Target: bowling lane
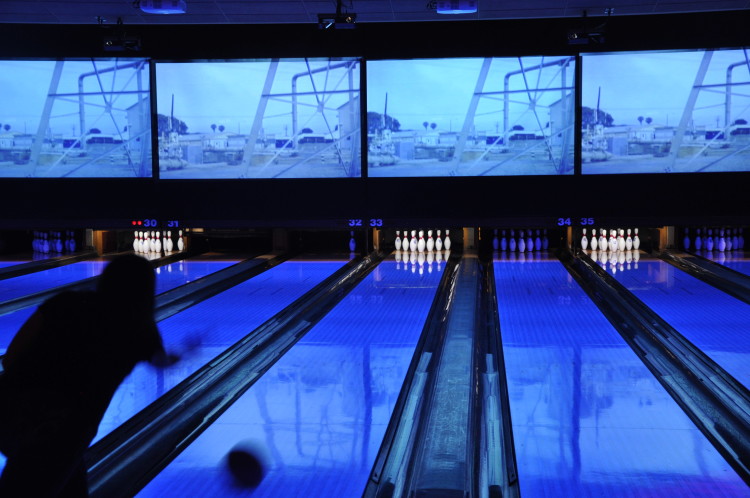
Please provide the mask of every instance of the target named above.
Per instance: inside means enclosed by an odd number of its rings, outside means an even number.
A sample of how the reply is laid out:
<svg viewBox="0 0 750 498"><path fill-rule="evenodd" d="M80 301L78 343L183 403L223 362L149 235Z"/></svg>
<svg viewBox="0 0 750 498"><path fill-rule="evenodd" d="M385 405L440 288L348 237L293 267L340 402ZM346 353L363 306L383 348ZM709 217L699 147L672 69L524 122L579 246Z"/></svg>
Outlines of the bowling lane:
<svg viewBox="0 0 750 498"><path fill-rule="evenodd" d="M552 258L522 262L496 260L494 268L521 496L528 497L664 497L747 496L747 487L672 399L558 261Z"/></svg>
<svg viewBox="0 0 750 498"><path fill-rule="evenodd" d="M38 292L87 278L98 276L103 270L107 263L107 259L97 259L78 262L9 279L3 280L0 286L0 302ZM157 294L201 277L237 262L237 260L223 260L225 261L196 259L176 262L156 269L157 275Z"/></svg>
<svg viewBox="0 0 750 498"><path fill-rule="evenodd" d="M160 267L156 269L156 293L159 294L198 279L209 274L220 270L238 262L238 260L232 259L217 260L188 259ZM0 317L0 355L4 354L12 338L21 326L36 309L36 307L28 307ZM81 277L82 268L71 268L71 273L82 278L98 275L102 270L107 261L98 261L95 269L90 269L91 273ZM4 288L5 284L22 278L31 277L47 272L43 271L4 281L0 287ZM77 263L47 271L63 270L82 263ZM70 278L67 282L73 282L75 278ZM24 283L26 286L34 281ZM48 276L42 276L44 281Z"/></svg>
<svg viewBox="0 0 750 498"><path fill-rule="evenodd" d="M160 322L159 327L167 350L183 355L181 361L172 367L164 369L155 368L148 364L139 364L116 392L101 424L95 441L101 438L183 380L329 276L345 264L344 260L330 260L320 261L298 258L274 267L242 283Z"/></svg>
<svg viewBox="0 0 750 498"><path fill-rule="evenodd" d="M99 275L107 263L105 259L95 259L82 261L4 280L0 286L0 302L31 294L80 280Z"/></svg>
<svg viewBox="0 0 750 498"><path fill-rule="evenodd" d="M393 261L385 261L369 275L285 355L247 392L140 493L139 497L192 496L248 496L248 491L235 487L226 469L225 455L237 442L251 440L264 448L268 473L253 497L301 496L310 497L360 497L363 491L441 277L442 270L413 272Z"/></svg>
<svg viewBox="0 0 750 498"><path fill-rule="evenodd" d="M750 253L742 251L721 252L715 251L695 251L695 253L705 258L720 264L740 273L750 276Z"/></svg>
<svg viewBox="0 0 750 498"><path fill-rule="evenodd" d="M690 341L702 350L746 387L750 387L750 306L731 296L661 260L642 254L639 264L629 270L617 271L614 275L616 279Z"/></svg>

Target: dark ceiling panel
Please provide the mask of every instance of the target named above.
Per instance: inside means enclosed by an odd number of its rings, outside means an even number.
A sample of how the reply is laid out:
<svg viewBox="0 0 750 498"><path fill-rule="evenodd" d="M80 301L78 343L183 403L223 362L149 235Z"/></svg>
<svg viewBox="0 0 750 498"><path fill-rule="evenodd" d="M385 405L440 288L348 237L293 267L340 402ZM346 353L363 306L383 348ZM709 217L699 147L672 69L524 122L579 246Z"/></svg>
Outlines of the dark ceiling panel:
<svg viewBox="0 0 750 498"><path fill-rule="evenodd" d="M134 6L133 0L24 0L3 0L0 4L0 23L28 23L95 24L98 16L104 18L106 23L115 23L119 17L124 24L242 24L317 23L317 14L336 12L336 1L329 0L187 0L187 14L169 16L145 14ZM450 20L544 18L582 16L584 11L591 17L604 16L611 10L613 16L663 13L692 12L750 9L750 0L703 0L697 1L675 0L479 0L479 11L475 14L449 16L437 14L428 0L344 0L343 10L358 13L358 23Z"/></svg>

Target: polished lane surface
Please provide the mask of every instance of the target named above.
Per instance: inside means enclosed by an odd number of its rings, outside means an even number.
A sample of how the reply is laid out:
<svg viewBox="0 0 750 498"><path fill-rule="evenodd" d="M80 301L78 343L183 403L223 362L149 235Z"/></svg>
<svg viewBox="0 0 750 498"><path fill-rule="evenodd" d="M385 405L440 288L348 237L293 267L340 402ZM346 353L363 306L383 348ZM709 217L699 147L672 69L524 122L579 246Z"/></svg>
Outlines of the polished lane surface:
<svg viewBox="0 0 750 498"><path fill-rule="evenodd" d="M249 390L138 495L142 497L191 496L248 496L248 491L235 486L226 468L225 456L234 445L242 441L254 441L264 454L268 473L252 497L304 496L309 497L360 497L363 491L437 288L443 272L426 265L423 274L391 261L382 263L312 329Z"/></svg>
<svg viewBox="0 0 750 498"><path fill-rule="evenodd" d="M160 267L156 269L156 295L188 283L237 263L235 259L213 260L194 260L188 259ZM20 327L33 313L37 307L33 306L0 316L0 355L4 353L13 337ZM81 276L82 267L74 267L75 263L54 269L59 270L58 275L63 275L66 269L74 275L84 278L98 274L103 269L103 265L96 264L97 268L93 271L94 265L90 269L92 274ZM43 281L49 279L45 271L3 281L0 284L1 289L7 282L11 282L19 278L24 278L24 286L34 284L33 279L29 280L24 277L40 276ZM66 275L66 279L70 278Z"/></svg>
<svg viewBox="0 0 750 498"><path fill-rule="evenodd" d="M102 259L97 259L78 262L16 277L2 281L0 288L0 302L24 296L87 278L99 275L106 265L107 261Z"/></svg>
<svg viewBox="0 0 750 498"><path fill-rule="evenodd" d="M722 265L740 273L750 276L750 253L742 251L732 251L728 252L710 251L701 250L694 252L698 255Z"/></svg>
<svg viewBox="0 0 750 498"><path fill-rule="evenodd" d="M659 259L641 253L640 261L629 270L617 271L614 275L616 279L690 341L726 370L746 387L750 387L750 305L735 298Z"/></svg>
<svg viewBox="0 0 750 498"><path fill-rule="evenodd" d="M509 392L521 497L666 497L747 496L747 486L691 422L577 284L557 259L539 254L531 261L499 259L494 263L498 305Z"/></svg>
<svg viewBox="0 0 750 498"><path fill-rule="evenodd" d="M340 268L346 263L342 260L317 261L300 258L287 261L246 281L160 322L159 326L166 350L181 355L181 361L169 368L156 368L146 363L138 364L116 392L100 426L96 441L104 436L152 402L300 297Z"/></svg>

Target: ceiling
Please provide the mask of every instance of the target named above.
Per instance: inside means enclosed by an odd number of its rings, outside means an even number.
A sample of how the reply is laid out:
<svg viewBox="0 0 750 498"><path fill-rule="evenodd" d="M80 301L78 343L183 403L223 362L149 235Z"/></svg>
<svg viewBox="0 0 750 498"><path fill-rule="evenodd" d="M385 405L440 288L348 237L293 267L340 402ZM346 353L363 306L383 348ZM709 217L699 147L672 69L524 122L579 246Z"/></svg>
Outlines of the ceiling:
<svg viewBox="0 0 750 498"><path fill-rule="evenodd" d="M187 0L187 13L180 15L156 15L143 13L135 5L133 0L0 0L0 23L96 24L99 17L107 24L115 24L119 18L125 24L225 24L316 23L318 14L336 12L336 1L330 0ZM474 14L441 16L435 12L434 0L343 0L344 11L357 13L359 23L450 20L484 20L561 17L581 17L585 10L589 16L604 16L610 8L613 16L671 13L679 13L750 9L750 0L488 0L479 0L479 11Z"/></svg>

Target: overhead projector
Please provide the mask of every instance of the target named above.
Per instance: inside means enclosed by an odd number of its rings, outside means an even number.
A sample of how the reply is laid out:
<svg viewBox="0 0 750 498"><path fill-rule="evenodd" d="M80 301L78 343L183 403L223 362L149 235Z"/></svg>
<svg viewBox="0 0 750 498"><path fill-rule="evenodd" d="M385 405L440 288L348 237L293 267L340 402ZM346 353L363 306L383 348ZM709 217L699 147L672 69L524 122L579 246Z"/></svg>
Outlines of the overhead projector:
<svg viewBox="0 0 750 498"><path fill-rule="evenodd" d="M154 14L184 14L187 9L185 0L140 0L140 7L143 12Z"/></svg>

